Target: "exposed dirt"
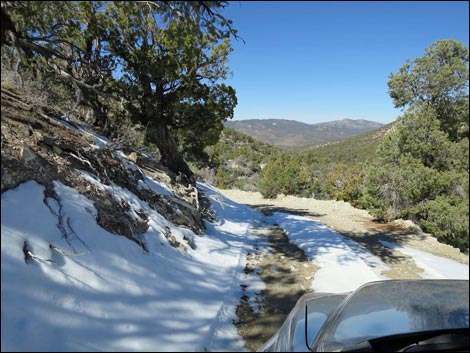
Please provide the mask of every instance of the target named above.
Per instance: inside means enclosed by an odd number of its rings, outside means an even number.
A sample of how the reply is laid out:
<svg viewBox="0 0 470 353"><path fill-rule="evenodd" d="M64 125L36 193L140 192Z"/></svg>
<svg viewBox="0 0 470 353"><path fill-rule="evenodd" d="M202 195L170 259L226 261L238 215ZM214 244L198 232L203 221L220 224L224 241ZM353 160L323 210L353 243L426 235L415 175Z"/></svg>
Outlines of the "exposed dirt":
<svg viewBox="0 0 470 353"><path fill-rule="evenodd" d="M468 257L457 249L439 242L429 234L425 234L415 225L408 221L397 221L387 224L379 223L366 211L357 209L344 202L307 199L288 196L267 200L257 193L234 190L221 190L222 194L239 203L247 204L268 214L278 211L302 215L322 222L331 228L351 238L380 258L391 268L381 274L390 279L406 279L421 278L419 274L424 271L417 266L412 258L398 251L384 247L379 241L385 240L431 253L436 255L453 259L462 263L468 264ZM253 351L257 349L278 330L300 296L308 291L312 279L318 268L308 260L301 249L289 243L286 235L281 228L269 228L267 233L258 231L258 236L267 236L271 245L269 253L264 256L257 255L257 261L250 261L246 271L259 271L261 279L265 282L266 290L262 293L264 300L260 301L260 311L255 314L248 303L249 298L245 296L237 309L239 334L245 339L247 349Z"/></svg>
<svg viewBox="0 0 470 353"><path fill-rule="evenodd" d="M246 350L255 351L279 329L288 314L300 297L308 291L315 272L318 268L307 258L302 250L288 241L288 237L280 227L270 227L269 228L255 229L254 233L259 236L268 238L270 246L267 251L251 253L248 257L248 263L245 273L256 271L264 282L266 287L260 294L263 299L259 304L259 312L254 312L248 302L249 297L243 296L240 304L237 309L239 320L236 325L240 334L246 342Z"/></svg>
<svg viewBox="0 0 470 353"><path fill-rule="evenodd" d="M289 212L303 215L322 222L331 228L357 241L379 256L389 265L401 262L409 256L384 248L378 240L388 240L400 245L406 246L431 253L437 256L446 257L465 264L469 264L469 256L458 249L446 244L438 242L436 238L421 231L419 227L408 221L400 220L388 223L377 222L367 211L358 209L343 201L319 200L289 196L281 196L275 199L264 199L259 192L248 192L237 190L219 190L223 195L237 202L249 205L259 209ZM411 278L406 276L397 278Z"/></svg>

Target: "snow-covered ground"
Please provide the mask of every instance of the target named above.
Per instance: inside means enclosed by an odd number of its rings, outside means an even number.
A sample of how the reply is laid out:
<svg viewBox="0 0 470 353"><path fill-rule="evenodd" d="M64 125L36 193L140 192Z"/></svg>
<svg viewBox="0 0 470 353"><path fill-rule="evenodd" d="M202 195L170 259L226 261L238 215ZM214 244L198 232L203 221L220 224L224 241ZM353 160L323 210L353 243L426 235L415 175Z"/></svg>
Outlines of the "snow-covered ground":
<svg viewBox="0 0 470 353"><path fill-rule="evenodd" d="M380 241L383 246L397 250L413 258L413 259L417 265L424 270L420 277L427 279L469 279L469 266L464 264L459 263L453 260L437 256L426 252L411 248L397 245L393 243L385 241Z"/></svg>
<svg viewBox="0 0 470 353"><path fill-rule="evenodd" d="M304 217L280 212L276 212L269 219L272 224L279 224L286 232L290 241L300 247L315 264L321 267L316 273L311 287L314 291L336 293L351 291L368 282L386 279L381 273L389 268L380 259L361 247L354 241L330 229L320 222ZM429 279L469 279L469 266L444 258L411 248L398 246L389 242L382 241L382 244L387 247L398 250L410 256L424 271L421 277Z"/></svg>
<svg viewBox="0 0 470 353"><path fill-rule="evenodd" d="M35 182L30 181L2 194L1 211L1 351L21 350L38 351L173 351L242 350L243 344L231 322L236 319L235 309L241 295L239 286L245 263L251 224L261 217L259 213L225 199L222 205L214 201L217 220L213 223L208 223L206 232L199 237L187 229L176 227L127 190L115 187L115 196L126 199L132 207L145 209L149 214L149 228L142 238L150 252L146 253L138 245L123 237L111 234L98 226L95 219L96 211L92 203L73 189L55 181L55 190L62 200L62 215L70 220L70 227L75 233L64 239L56 226L58 219L51 211L57 212L60 207L53 199L47 199L50 210L43 201L45 189ZM163 236L166 226L181 243L184 236L194 238L195 250L188 247L186 252L173 248ZM25 239L36 258L25 263L23 248ZM81 256L65 256L51 249L50 245L69 253L77 252ZM200 184L208 194L215 194L216 190Z"/></svg>
<svg viewBox="0 0 470 353"><path fill-rule="evenodd" d="M206 231L200 236L172 224L128 190L112 185L103 185L90 174L82 174L90 183L104 190L111 188L115 197L126 200L135 211L142 209L149 214L149 228L141 238L149 251L145 253L140 246L124 237L111 234L96 224L96 210L91 202L77 191L58 182L54 183L56 192L62 201L60 205L51 197L44 203L44 188L32 180L1 194L1 351L23 350L48 351L243 351L243 342L232 323L236 319L235 310L242 294L240 284L244 284L248 293L258 293L264 287L255 271L250 277L244 274L247 253L257 246L262 250L268 244L261 244L251 226L262 222L281 225L292 243L299 245L319 268L311 285L315 291L342 292L352 290L366 282L382 279L381 272L387 268L379 259L363 249L355 242L308 218L278 212L269 217L263 217L261 213L226 199L213 186L198 184L211 199L216 221L206 224ZM184 244L184 237L194 239L194 249L188 246L185 252L170 246L164 234L169 230L176 239ZM456 264L447 263L437 278L455 278ZM161 193L169 193L166 187L147 178L144 186ZM65 240L57 227L59 211L66 223L69 235ZM26 263L23 248L25 240L35 257ZM421 254L409 253L420 266L427 259ZM434 258L426 263L426 273L431 275L432 262L441 267Z"/></svg>
<svg viewBox="0 0 470 353"><path fill-rule="evenodd" d="M354 290L363 284L372 281L386 279L379 274L388 268L380 259L362 248L355 242L330 229L320 222L301 216L276 211L269 219L272 224L277 224L285 230L290 242L298 246L316 265L321 267L315 274L311 288L317 292L340 293Z"/></svg>

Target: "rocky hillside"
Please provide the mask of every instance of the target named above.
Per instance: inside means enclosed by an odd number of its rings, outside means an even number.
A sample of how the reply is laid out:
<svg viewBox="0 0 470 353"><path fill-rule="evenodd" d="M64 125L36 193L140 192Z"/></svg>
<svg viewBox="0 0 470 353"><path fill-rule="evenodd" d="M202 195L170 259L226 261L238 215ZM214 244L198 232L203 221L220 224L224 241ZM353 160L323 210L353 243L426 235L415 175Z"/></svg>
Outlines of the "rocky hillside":
<svg viewBox="0 0 470 353"><path fill-rule="evenodd" d="M248 246L250 223L261 217L258 212L226 200L212 186L202 183L185 185L180 179L162 166L151 152L133 149L99 134L81 121L61 118L62 114L48 114L29 103L23 96L2 87L1 100L1 242L2 320L1 351L153 351L199 351L242 350L243 342L233 323L237 318L235 310L242 295L241 286Z"/></svg>
<svg viewBox="0 0 470 353"><path fill-rule="evenodd" d="M128 202L113 196L112 189L115 186L128 189L174 224L184 226L200 234L203 229L203 217L208 215L203 206L204 202L195 187L178 182L176 176L161 165L150 155L113 142L91 131L86 125L35 110L14 93L2 88L1 102L2 106L1 132L2 136L1 169L1 192L11 189L28 180L35 180L46 188L45 196L56 198L52 181L58 181L74 189L92 201L97 210L97 223L111 233L123 235L136 242L138 235L144 233L148 227L148 218L145 212L134 214ZM90 179L95 179L109 186L114 186L109 190L101 190L90 185ZM180 243L173 242L176 247Z"/></svg>
<svg viewBox="0 0 470 353"><path fill-rule="evenodd" d="M251 120L233 121L226 122L226 126L246 134L260 141L273 145L284 147L300 147L342 139L369 131L377 129L384 125L380 123L366 120L359 120L345 119L324 123L312 124L308 124L292 120L276 119L249 119Z"/></svg>

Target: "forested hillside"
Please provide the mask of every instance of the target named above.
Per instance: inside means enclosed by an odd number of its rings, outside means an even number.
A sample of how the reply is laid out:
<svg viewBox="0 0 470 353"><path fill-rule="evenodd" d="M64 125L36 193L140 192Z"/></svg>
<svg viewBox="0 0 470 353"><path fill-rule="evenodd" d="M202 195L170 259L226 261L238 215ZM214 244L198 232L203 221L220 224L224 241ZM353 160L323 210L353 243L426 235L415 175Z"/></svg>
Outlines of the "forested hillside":
<svg viewBox="0 0 470 353"><path fill-rule="evenodd" d="M394 124L389 124L379 129L342 140L303 149L296 149L286 150L267 145L233 129L225 128L218 143L206 149L212 161L211 168L200 169L198 173L212 181L220 188L237 188L247 191L259 191L266 197L275 197L281 193L323 199L341 199L353 202L358 193L359 180L363 177L362 168L364 164L372 158L377 147L383 139L392 129Z"/></svg>
<svg viewBox="0 0 470 353"><path fill-rule="evenodd" d="M397 121L372 132L302 150L272 151L264 167L258 171L252 170L251 175L258 172L256 187L264 197L271 198L281 194L327 199L336 199L348 201L354 205L368 210L381 220L389 221L399 218L411 219L440 240L468 252L469 226L469 151L468 128L469 115L468 86L468 49L455 40L445 40L433 44L427 48L424 56L404 64L396 74L391 74L388 84L390 95L396 107L402 108L405 112ZM240 175L233 179L224 170L225 183L219 183L220 187L237 187L247 190ZM218 151L231 148L221 140L217 146ZM249 155L238 154L238 160L253 160Z"/></svg>
<svg viewBox="0 0 470 353"><path fill-rule="evenodd" d="M227 121L225 125L250 136L258 140L274 146L299 148L298 147L308 146L335 140L348 138L348 137L380 128L383 124L371 121L360 119L346 119L314 124L308 124L293 120L279 119L247 119L249 120Z"/></svg>

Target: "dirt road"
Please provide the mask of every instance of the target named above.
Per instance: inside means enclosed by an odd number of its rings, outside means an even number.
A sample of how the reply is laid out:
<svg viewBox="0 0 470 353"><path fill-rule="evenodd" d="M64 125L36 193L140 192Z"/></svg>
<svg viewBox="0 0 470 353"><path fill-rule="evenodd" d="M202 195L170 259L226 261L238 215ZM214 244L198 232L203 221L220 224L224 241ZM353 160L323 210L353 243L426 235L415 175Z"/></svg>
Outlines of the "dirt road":
<svg viewBox="0 0 470 353"><path fill-rule="evenodd" d="M396 250L392 250L383 246L379 241L384 240L421 250L468 264L468 256L453 247L440 243L434 238L424 233L410 222L402 221L385 224L374 221L372 216L366 211L357 209L344 202L316 200L288 196L272 200L263 199L259 193L253 193L236 190L220 190L225 196L239 203L243 203L260 210L267 215L277 211L297 214L321 221L329 227L352 239L378 257L388 266L389 270L382 273L385 277L394 279L409 278L420 278L420 274L423 270L417 266L412 258ZM246 274L256 272L266 286L255 298L259 308L255 311L250 303L254 300L248 295L244 295L237 309L238 321L236 325L240 335L244 338L248 351L255 351L278 330L300 296L310 290L310 284L318 268L305 255L301 249L290 243L283 229L279 227L268 226L253 229L253 235L267 240L269 245L263 250L256 247L248 256L248 263L245 269Z"/></svg>
<svg viewBox="0 0 470 353"><path fill-rule="evenodd" d="M275 199L264 199L259 192L246 192L238 190L219 190L223 195L239 203L250 205L261 210L265 210L290 212L303 215L319 221L342 234L352 238L368 248L376 255L380 256L387 263L387 256L393 256L387 251L383 252L383 247L378 240L387 240L395 243L431 253L437 256L446 257L465 264L469 264L469 257L453 247L439 242L432 236L423 232L415 225L408 221L400 220L386 224L374 221L374 217L367 212L353 207L348 202L327 200L319 200L289 196L281 196ZM392 265L395 261L389 261Z"/></svg>
<svg viewBox="0 0 470 353"><path fill-rule="evenodd" d="M256 236L267 239L269 244L263 251L255 248L253 253L248 254L248 263L245 269L245 273L250 273L256 271L265 285L265 289L257 295L259 307L255 312L249 302L249 296L244 295L237 309L238 322L236 325L240 334L246 342L246 348L250 351L255 351L277 331L288 314L300 297L307 292L317 267L307 258L302 250L290 243L287 236L281 228L271 226L263 228L256 228L252 230Z"/></svg>

